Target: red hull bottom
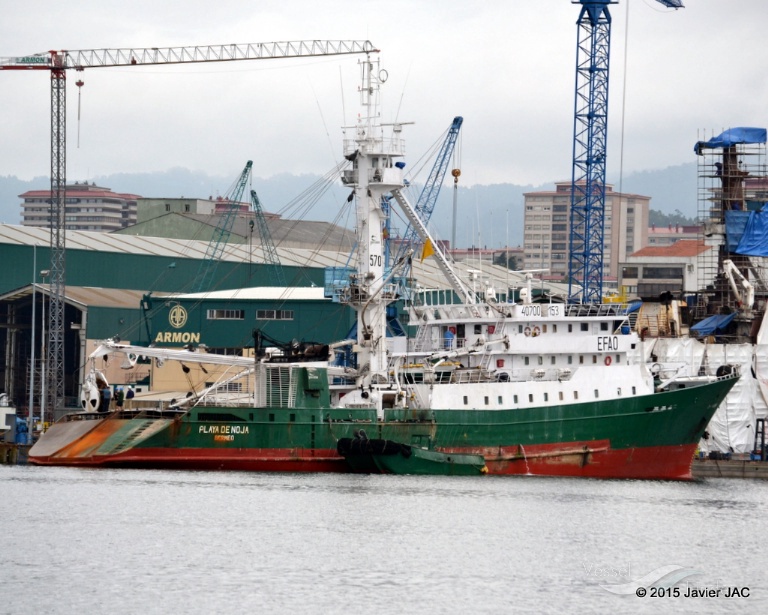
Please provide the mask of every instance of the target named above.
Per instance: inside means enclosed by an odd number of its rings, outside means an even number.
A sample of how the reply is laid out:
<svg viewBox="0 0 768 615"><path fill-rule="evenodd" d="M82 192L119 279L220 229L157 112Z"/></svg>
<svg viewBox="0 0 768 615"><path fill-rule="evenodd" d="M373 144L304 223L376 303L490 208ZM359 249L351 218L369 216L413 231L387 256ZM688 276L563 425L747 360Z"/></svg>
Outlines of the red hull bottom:
<svg viewBox="0 0 768 615"><path fill-rule="evenodd" d="M335 449L320 450L250 449L187 449L143 448L116 455L103 455L91 457L66 457L30 458L29 463L36 465L72 466L89 467L110 467L200 470L265 472L301 472L316 473L325 472L348 473L350 469L343 457L339 456Z"/></svg>
<svg viewBox="0 0 768 615"><path fill-rule="evenodd" d="M620 479L692 480L691 465L697 445L693 444L620 449L610 449L608 442L588 442L570 443L565 451L562 444L524 447L524 452L516 446L513 457L503 454L494 456L486 455L486 463L490 474L505 475L531 475Z"/></svg>
<svg viewBox="0 0 768 615"><path fill-rule="evenodd" d="M621 449L611 450L607 441L581 442L496 448L456 448L446 452L481 454L485 456L489 475L523 475L626 479L691 480L691 464L697 444ZM351 472L346 462L334 449L313 450L251 449L159 449L145 448L114 455L90 457L42 457L30 458L30 463L37 465L96 467L115 467L265 472Z"/></svg>

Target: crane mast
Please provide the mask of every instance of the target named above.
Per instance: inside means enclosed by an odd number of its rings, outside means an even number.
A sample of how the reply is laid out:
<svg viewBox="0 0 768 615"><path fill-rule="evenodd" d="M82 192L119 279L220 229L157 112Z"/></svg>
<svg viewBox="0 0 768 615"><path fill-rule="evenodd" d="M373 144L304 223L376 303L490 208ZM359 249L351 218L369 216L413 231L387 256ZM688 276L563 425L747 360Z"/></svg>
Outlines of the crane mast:
<svg viewBox="0 0 768 615"><path fill-rule="evenodd" d="M417 214L424 223L428 224L434 210L442 185L463 121L463 117L455 116L448 130L423 189L414 208ZM405 254L420 238L419 231L410 223L404 234L395 258L395 262L399 261Z"/></svg>
<svg viewBox="0 0 768 615"><path fill-rule="evenodd" d="M64 327L65 299L65 218L66 186L66 74L61 61L63 57L52 52L53 67L51 74L51 199L49 220L50 226L50 252L51 256L50 273L51 279L50 290L47 356L46 405L51 415L55 417L55 410L64 407Z"/></svg>
<svg viewBox="0 0 768 615"><path fill-rule="evenodd" d="M286 280L278 254L270 233L258 195L254 190L251 190L251 200L253 213L259 228L259 232L265 263L269 264L269 272L272 279L276 286L286 286Z"/></svg>
<svg viewBox="0 0 768 615"><path fill-rule="evenodd" d="M617 0L578 0L581 10L578 22L572 177L570 219L568 293L570 302L597 303L602 301L605 210L605 183L610 51L611 17L608 6ZM656 0L668 8L682 8L682 0Z"/></svg>
<svg viewBox="0 0 768 615"><path fill-rule="evenodd" d="M49 416L42 419L55 418L56 412L64 408L64 329L65 289L65 221L66 186L66 71L72 69L79 71L90 68L196 63L371 53L379 52L370 41L342 40L327 41L314 40L202 46L103 49L93 50L63 50L12 57L0 58L0 70L50 70L51 84L51 193L50 226L51 277L49 335L47 362L48 383L45 403Z"/></svg>
<svg viewBox="0 0 768 615"><path fill-rule="evenodd" d="M232 192L227 199L226 209L222 214L210 240L204 259L201 263L193 287L193 292L207 292L213 290L212 283L218 263L224 250L225 245L229 239L236 215L239 210L241 199L247 183L250 177L253 163L249 160L240 175Z"/></svg>

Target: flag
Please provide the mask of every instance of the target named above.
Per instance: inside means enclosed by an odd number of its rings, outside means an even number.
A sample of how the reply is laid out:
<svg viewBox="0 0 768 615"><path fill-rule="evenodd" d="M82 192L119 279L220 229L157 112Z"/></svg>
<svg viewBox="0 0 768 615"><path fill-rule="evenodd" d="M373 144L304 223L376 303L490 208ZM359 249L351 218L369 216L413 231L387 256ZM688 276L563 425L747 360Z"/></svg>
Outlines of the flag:
<svg viewBox="0 0 768 615"><path fill-rule="evenodd" d="M423 262L426 258L435 253L434 247L429 238L425 243L422 249L421 262Z"/></svg>

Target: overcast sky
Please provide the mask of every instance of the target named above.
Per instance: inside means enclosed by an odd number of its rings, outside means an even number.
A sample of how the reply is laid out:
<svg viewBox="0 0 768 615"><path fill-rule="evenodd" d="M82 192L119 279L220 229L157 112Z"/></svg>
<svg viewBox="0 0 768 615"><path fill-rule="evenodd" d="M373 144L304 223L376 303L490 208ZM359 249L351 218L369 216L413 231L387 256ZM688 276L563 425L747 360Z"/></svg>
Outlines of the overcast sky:
<svg viewBox="0 0 768 615"><path fill-rule="evenodd" d="M0 29L0 57L17 56L57 49L184 46L310 39L367 39L380 49L381 66L389 72L382 113L385 119L416 122L405 131L412 166L441 136L455 115L462 115L461 165L463 185L508 182L533 185L571 177L577 6L566 0L400 1L335 0L291 1L188 0L173 4L155 0L80 0L76 2L5 0ZM282 173L325 173L340 159L341 125L353 122L359 98L357 56L316 59L289 59L178 66L91 69L68 75L68 181L121 172L152 172L182 167L235 178L249 158L253 160L256 178ZM623 0L610 8L613 17L608 162L608 175L618 173L623 150L623 174L695 161L693 143L730 126L768 126L768 4L763 0L686 0L686 9L668 10L654 0ZM0 71L0 174L27 179L50 174L50 85L47 72ZM78 77L83 79L78 148ZM624 140L621 148L622 102L624 107Z"/></svg>

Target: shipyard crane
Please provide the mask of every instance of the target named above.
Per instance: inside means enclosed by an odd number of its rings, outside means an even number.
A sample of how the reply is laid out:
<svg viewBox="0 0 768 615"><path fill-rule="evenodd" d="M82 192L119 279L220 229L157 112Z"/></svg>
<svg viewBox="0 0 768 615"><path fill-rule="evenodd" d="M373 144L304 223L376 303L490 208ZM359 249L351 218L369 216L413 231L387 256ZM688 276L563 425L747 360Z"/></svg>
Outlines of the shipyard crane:
<svg viewBox="0 0 768 615"><path fill-rule="evenodd" d="M64 408L64 325L65 257L66 116L66 74L68 70L82 71L87 68L120 67L285 58L372 53L379 51L368 41L342 40L330 41L313 40L200 46L102 49L88 50L58 50L21 56L0 58L0 70L49 70L51 82L51 194L50 239L51 264L50 271L50 312L47 362L48 384L46 407L52 412Z"/></svg>
<svg viewBox="0 0 768 615"><path fill-rule="evenodd" d="M251 199L254 216L258 225L262 248L264 255L265 261L269 266L269 272L274 284L281 287L287 286L282 266L270 233L257 193L251 189Z"/></svg>
<svg viewBox="0 0 768 615"><path fill-rule="evenodd" d="M587 303L602 302L604 233L606 149L611 18L608 4L616 4L617 0L571 0L582 5L578 22L572 178L569 250L569 301ZM681 0L656 0L667 7L676 9L684 7Z"/></svg>
<svg viewBox="0 0 768 615"><path fill-rule="evenodd" d="M249 160L240 175L230 195L226 199L226 209L221 213L218 224L213 233L204 258L200 265L191 292L206 292L212 290L211 286L217 266L230 235L237 213L240 209L241 199L247 183L250 177L253 163Z"/></svg>
<svg viewBox="0 0 768 615"><path fill-rule="evenodd" d="M435 206L463 121L463 117L458 116L453 119L442 145L437 155L432 169L414 208L417 214L424 223L428 224ZM409 224L404 234L396 255L395 262L403 258L406 253L420 238L418 231L414 226ZM406 267L403 271L403 276L407 277L410 269Z"/></svg>

